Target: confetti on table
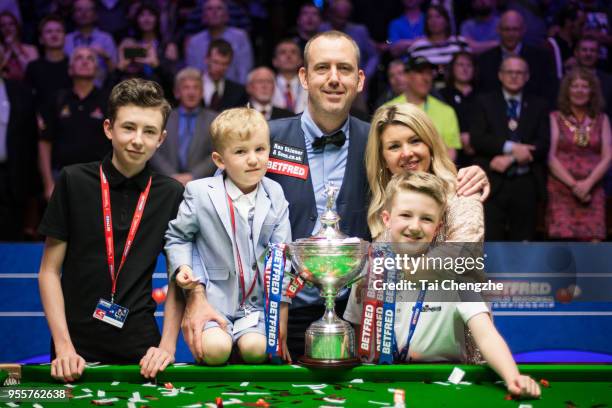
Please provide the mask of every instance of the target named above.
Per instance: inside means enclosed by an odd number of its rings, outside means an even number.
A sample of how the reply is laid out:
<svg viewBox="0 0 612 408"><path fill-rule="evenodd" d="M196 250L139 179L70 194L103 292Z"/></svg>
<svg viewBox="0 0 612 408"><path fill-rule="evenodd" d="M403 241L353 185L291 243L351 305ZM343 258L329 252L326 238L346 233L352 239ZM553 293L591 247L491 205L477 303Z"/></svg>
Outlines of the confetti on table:
<svg viewBox="0 0 612 408"><path fill-rule="evenodd" d="M532 408L532 405L530 404L520 404L518 408Z"/></svg>
<svg viewBox="0 0 612 408"><path fill-rule="evenodd" d="M249 385L249 382L247 381L243 382L239 385L242 387L245 387Z"/></svg>
<svg viewBox="0 0 612 408"><path fill-rule="evenodd" d="M73 384L64 384L65 387L70 388L74 388L77 387Z"/></svg>
<svg viewBox="0 0 612 408"><path fill-rule="evenodd" d="M436 381L432 383L445 386L449 386L450 384L446 382Z"/></svg>
<svg viewBox="0 0 612 408"><path fill-rule="evenodd" d="M114 405L114 403L119 401L119 398L110 398L106 399L92 400L92 403L95 405L102 405L100 406L109 405Z"/></svg>
<svg viewBox="0 0 612 408"><path fill-rule="evenodd" d="M264 395L270 395L270 392L252 392L250 391L245 394L251 396Z"/></svg>
<svg viewBox="0 0 612 408"><path fill-rule="evenodd" d="M120 384L120 382L118 381L113 381L111 384L111 386L116 386Z"/></svg>
<svg viewBox="0 0 612 408"><path fill-rule="evenodd" d="M139 392L133 392L132 395L132 397L128 400L129 402L140 403L146 403L150 402L142 398Z"/></svg>
<svg viewBox="0 0 612 408"><path fill-rule="evenodd" d="M93 397L93 394L83 394L85 395L73 396L73 399L91 398Z"/></svg>
<svg viewBox="0 0 612 408"><path fill-rule="evenodd" d="M235 396L244 396L247 394L244 392L223 392L222 395Z"/></svg>
<svg viewBox="0 0 612 408"><path fill-rule="evenodd" d="M312 391L317 394L321 395L325 395L325 392L324 392L319 389L313 389Z"/></svg>
<svg viewBox="0 0 612 408"><path fill-rule="evenodd" d="M296 368L302 368L300 365L292 364L291 367Z"/></svg>
<svg viewBox="0 0 612 408"><path fill-rule="evenodd" d="M352 380L351 379L350 383L364 383L364 380L360 378L356 378Z"/></svg>
<svg viewBox="0 0 612 408"><path fill-rule="evenodd" d="M156 387L156 384L154 384L150 382L142 384L143 387Z"/></svg>
<svg viewBox="0 0 612 408"><path fill-rule="evenodd" d="M106 396L106 395L105 391L101 390L98 390L97 393L97 397L102 398Z"/></svg>
<svg viewBox="0 0 612 408"><path fill-rule="evenodd" d="M392 405L388 402L381 402L377 401L369 400L368 403L378 405L385 406L389 406Z"/></svg>
<svg viewBox="0 0 612 408"><path fill-rule="evenodd" d="M187 366L188 364L189 363L182 362L180 363L175 363L172 365L176 367L179 366L177 367L183 366ZM202 405L200 404L195 404L200 406Z"/></svg>
<svg viewBox="0 0 612 408"><path fill-rule="evenodd" d="M6 403L7 406L13 408L18 408L19 406L19 404L11 402Z"/></svg>
<svg viewBox="0 0 612 408"><path fill-rule="evenodd" d="M82 388L81 390L86 393L92 393L92 390L88 388Z"/></svg>
<svg viewBox="0 0 612 408"><path fill-rule="evenodd" d="M313 390L318 389L322 389L328 386L328 384L292 384L293 387L304 387L309 388Z"/></svg>
<svg viewBox="0 0 612 408"><path fill-rule="evenodd" d="M460 383L458 384L465 385L472 385L472 383L467 381L460 381Z"/></svg>
<svg viewBox="0 0 612 408"><path fill-rule="evenodd" d="M465 375L465 371L457 367L454 367L450 375L449 376L447 381L451 383L456 385L460 383Z"/></svg>
<svg viewBox="0 0 612 408"><path fill-rule="evenodd" d="M323 400L330 403L338 404L342 404L347 400L344 398L340 398L324 397Z"/></svg>
<svg viewBox="0 0 612 408"><path fill-rule="evenodd" d="M133 402L128 402L127 404L127 408L137 408L136 404Z"/></svg>
<svg viewBox="0 0 612 408"><path fill-rule="evenodd" d="M35 403L34 405L33 403L33 408L43 408L43 406L39 404Z"/></svg>
<svg viewBox="0 0 612 408"><path fill-rule="evenodd" d="M202 406L202 404L201 403L197 403L195 404L183 406L181 407L184 408L201 408Z"/></svg>

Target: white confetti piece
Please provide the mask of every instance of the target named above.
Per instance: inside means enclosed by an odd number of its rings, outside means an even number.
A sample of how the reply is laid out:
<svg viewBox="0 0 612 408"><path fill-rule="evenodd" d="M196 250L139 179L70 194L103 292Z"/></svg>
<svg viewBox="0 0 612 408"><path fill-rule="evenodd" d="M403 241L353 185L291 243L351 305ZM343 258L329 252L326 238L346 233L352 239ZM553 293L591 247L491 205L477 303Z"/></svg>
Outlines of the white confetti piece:
<svg viewBox="0 0 612 408"><path fill-rule="evenodd" d="M291 367L296 368L302 368L300 365L292 364Z"/></svg>
<svg viewBox="0 0 612 408"><path fill-rule="evenodd" d="M82 388L82 391L86 393L92 393L92 390L88 388Z"/></svg>
<svg viewBox="0 0 612 408"><path fill-rule="evenodd" d="M222 395L235 396L244 396L247 394L244 392L223 392Z"/></svg>
<svg viewBox="0 0 612 408"><path fill-rule="evenodd" d="M361 384L364 383L364 380L360 378L356 378L352 380L351 379L350 383L357 383Z"/></svg>
<svg viewBox="0 0 612 408"><path fill-rule="evenodd" d="M250 382L246 381L244 382L243 382L239 385L242 387L246 387L248 386Z"/></svg>
<svg viewBox="0 0 612 408"><path fill-rule="evenodd" d="M44 407L40 404L35 403L34 405L33 403L33 408L42 408Z"/></svg>
<svg viewBox="0 0 612 408"><path fill-rule="evenodd" d="M166 397L177 397L175 396L179 395L179 389L174 388L170 390L161 391L161 394Z"/></svg>
<svg viewBox="0 0 612 408"><path fill-rule="evenodd" d="M324 392L319 389L313 389L312 391L317 394L321 395L325 395L325 392Z"/></svg>
<svg viewBox="0 0 612 408"><path fill-rule="evenodd" d="M116 386L120 384L120 382L118 381L113 381L111 384L111 386Z"/></svg>
<svg viewBox="0 0 612 408"><path fill-rule="evenodd" d="M198 403L196 404L189 405L183 406L181 407L183 408L201 408L202 406L202 404ZM216 404L214 404L212 405L216 407ZM208 404L207 405L208 407Z"/></svg>
<svg viewBox="0 0 612 408"><path fill-rule="evenodd" d="M119 401L119 399L117 398L106 398L108 399L103 399L95 400L91 401L95 404L100 405L104 405L114 403Z"/></svg>
<svg viewBox="0 0 612 408"><path fill-rule="evenodd" d="M132 395L132 397L128 400L129 402L140 403L148 403L149 401L142 398L139 392L133 392Z"/></svg>
<svg viewBox="0 0 612 408"><path fill-rule="evenodd" d="M330 403L339 404L344 404L345 400L346 399L339 399L328 397L324 397L323 400Z"/></svg>
<svg viewBox="0 0 612 408"><path fill-rule="evenodd" d="M394 388L388 388L388 392L393 393L394 393L396 389Z"/></svg>
<svg viewBox="0 0 612 408"><path fill-rule="evenodd" d="M472 383L467 381L462 381L458 384L465 385L472 385Z"/></svg>
<svg viewBox="0 0 612 408"><path fill-rule="evenodd" d="M64 384L65 387L70 388L74 388L77 387L73 384Z"/></svg>
<svg viewBox="0 0 612 408"><path fill-rule="evenodd" d="M127 404L127 408L137 408L136 404L133 402L128 402Z"/></svg>
<svg viewBox="0 0 612 408"><path fill-rule="evenodd" d="M518 408L532 408L532 405L530 404L520 404Z"/></svg>
<svg viewBox="0 0 612 408"><path fill-rule="evenodd" d="M13 408L18 408L19 406L19 404L11 402L6 403L7 406Z"/></svg>
<svg viewBox="0 0 612 408"><path fill-rule="evenodd" d="M101 390L98 390L97 393L97 397L101 397L102 398L106 396L106 395L105 391Z"/></svg>
<svg viewBox="0 0 612 408"><path fill-rule="evenodd" d="M73 399L78 399L89 398L93 398L93 394L83 394L85 395L74 396Z"/></svg>
<svg viewBox="0 0 612 408"><path fill-rule="evenodd" d="M252 396L263 395L270 395L270 392L247 392L246 395Z"/></svg>
<svg viewBox="0 0 612 408"><path fill-rule="evenodd" d="M432 383L445 386L449 386L450 384L446 382L436 381Z"/></svg>
<svg viewBox="0 0 612 408"><path fill-rule="evenodd" d="M383 402L370 400L369 399L368 403L377 405L386 406L390 406L391 404L387 402Z"/></svg>
<svg viewBox="0 0 612 408"><path fill-rule="evenodd" d="M110 367L110 365L98 365L94 366L88 368L93 368L98 369L96 368Z"/></svg>
<svg viewBox="0 0 612 408"><path fill-rule="evenodd" d="M465 371L457 367L454 367L450 375L449 376L447 381L451 383L456 385L460 383L465 375Z"/></svg>
<svg viewBox="0 0 612 408"><path fill-rule="evenodd" d="M180 363L175 363L172 365L176 367L187 366L188 364L189 363L182 362ZM200 404L198 405L200 406L202 405ZM199 404L195 404L197 405Z"/></svg>
<svg viewBox="0 0 612 408"><path fill-rule="evenodd" d="M142 384L143 387L157 387L157 385L150 382Z"/></svg>
<svg viewBox="0 0 612 408"><path fill-rule="evenodd" d="M292 384L293 387L304 387L309 388L313 390L318 389L322 389L328 386L327 384Z"/></svg>

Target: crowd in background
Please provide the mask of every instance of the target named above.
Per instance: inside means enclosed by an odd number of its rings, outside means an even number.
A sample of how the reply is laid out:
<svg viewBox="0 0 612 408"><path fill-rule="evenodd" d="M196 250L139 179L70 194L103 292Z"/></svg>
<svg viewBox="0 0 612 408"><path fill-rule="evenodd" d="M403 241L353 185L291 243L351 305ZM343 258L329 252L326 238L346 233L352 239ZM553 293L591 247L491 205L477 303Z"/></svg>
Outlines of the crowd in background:
<svg viewBox="0 0 612 408"><path fill-rule="evenodd" d="M420 106L430 116L458 167L478 163L491 178L492 194L485 204L487 240L565 240L598 241L607 239L606 212L612 181L606 195L607 174L612 156L609 116L612 108L612 6L607 1L589 0L402 0L332 0L313 2L273 0L22 0L0 2L0 240L41 240L35 229L63 166L102 159L112 147L103 132L108 90L121 80L135 76L158 81L175 107L167 123L168 139L150 162L155 170L183 182L212 175L216 169L210 158L212 147L207 129L219 111L249 103L269 120L300 114L307 106L307 95L300 85L298 72L307 41L319 31L340 30L352 36L361 51L360 67L366 73L366 87L354 103L351 114L368 122L375 110L384 104L409 102Z"/></svg>

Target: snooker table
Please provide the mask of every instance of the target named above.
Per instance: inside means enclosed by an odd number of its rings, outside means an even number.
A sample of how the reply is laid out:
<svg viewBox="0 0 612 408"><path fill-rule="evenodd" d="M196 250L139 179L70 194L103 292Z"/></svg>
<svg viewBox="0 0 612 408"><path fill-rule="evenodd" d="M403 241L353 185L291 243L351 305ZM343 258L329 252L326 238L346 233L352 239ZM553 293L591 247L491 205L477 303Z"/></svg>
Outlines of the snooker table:
<svg viewBox="0 0 612 408"><path fill-rule="evenodd" d="M50 401L23 402L20 406L62 406L66 405L88 407L95 406L94 400L111 399L111 406L124 407L171 407L186 406L195 408L201 406L216 407L215 398L221 396L226 407L256 406L256 400L263 399L272 407L376 407L393 406L393 388L405 389L406 407L518 407L522 404L529 404L534 407L589 407L593 408L612 407L612 365L519 365L520 371L538 380L547 379L550 387L542 387L542 398L538 400L507 400L505 388L493 371L486 366L441 364L379 365L363 365L350 369L310 369L295 365L234 365L212 367L178 364L169 367L157 376L157 384L151 384L140 377L138 366L89 365L81 379L70 388L72 396L67 404L50 403ZM65 385L53 381L49 375L51 366L47 365L21 365L21 388L50 387L66 389ZM453 367L461 367L466 373L462 383L455 385L446 382ZM0 406L14 406L4 402L0 402Z"/></svg>

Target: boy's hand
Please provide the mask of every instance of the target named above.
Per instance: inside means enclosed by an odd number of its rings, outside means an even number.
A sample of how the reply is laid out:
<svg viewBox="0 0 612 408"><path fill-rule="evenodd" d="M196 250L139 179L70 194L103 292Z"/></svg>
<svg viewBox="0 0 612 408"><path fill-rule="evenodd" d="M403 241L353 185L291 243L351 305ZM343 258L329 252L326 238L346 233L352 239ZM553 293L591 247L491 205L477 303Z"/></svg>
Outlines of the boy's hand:
<svg viewBox="0 0 612 408"><path fill-rule="evenodd" d="M146 378L155 378L155 377L159 371L163 371L167 366L175 361L173 353L160 347L150 347L144 357L141 359L139 364L141 368L140 373Z"/></svg>
<svg viewBox="0 0 612 408"><path fill-rule="evenodd" d="M507 390L512 394L516 396L528 398L539 398L541 394L540 388L536 381L531 378L531 377L519 374L507 381Z"/></svg>
<svg viewBox="0 0 612 408"><path fill-rule="evenodd" d="M178 270L176 274L176 281L177 285L183 289L189 289L187 290L193 289L200 284L199 280L194 280L193 276L193 272L190 266L185 265L181 265Z"/></svg>
<svg viewBox="0 0 612 408"><path fill-rule="evenodd" d="M65 352L58 352L55 359L51 362L51 375L54 379L66 382L71 382L79 379L83 372L85 367L85 360L73 349Z"/></svg>

